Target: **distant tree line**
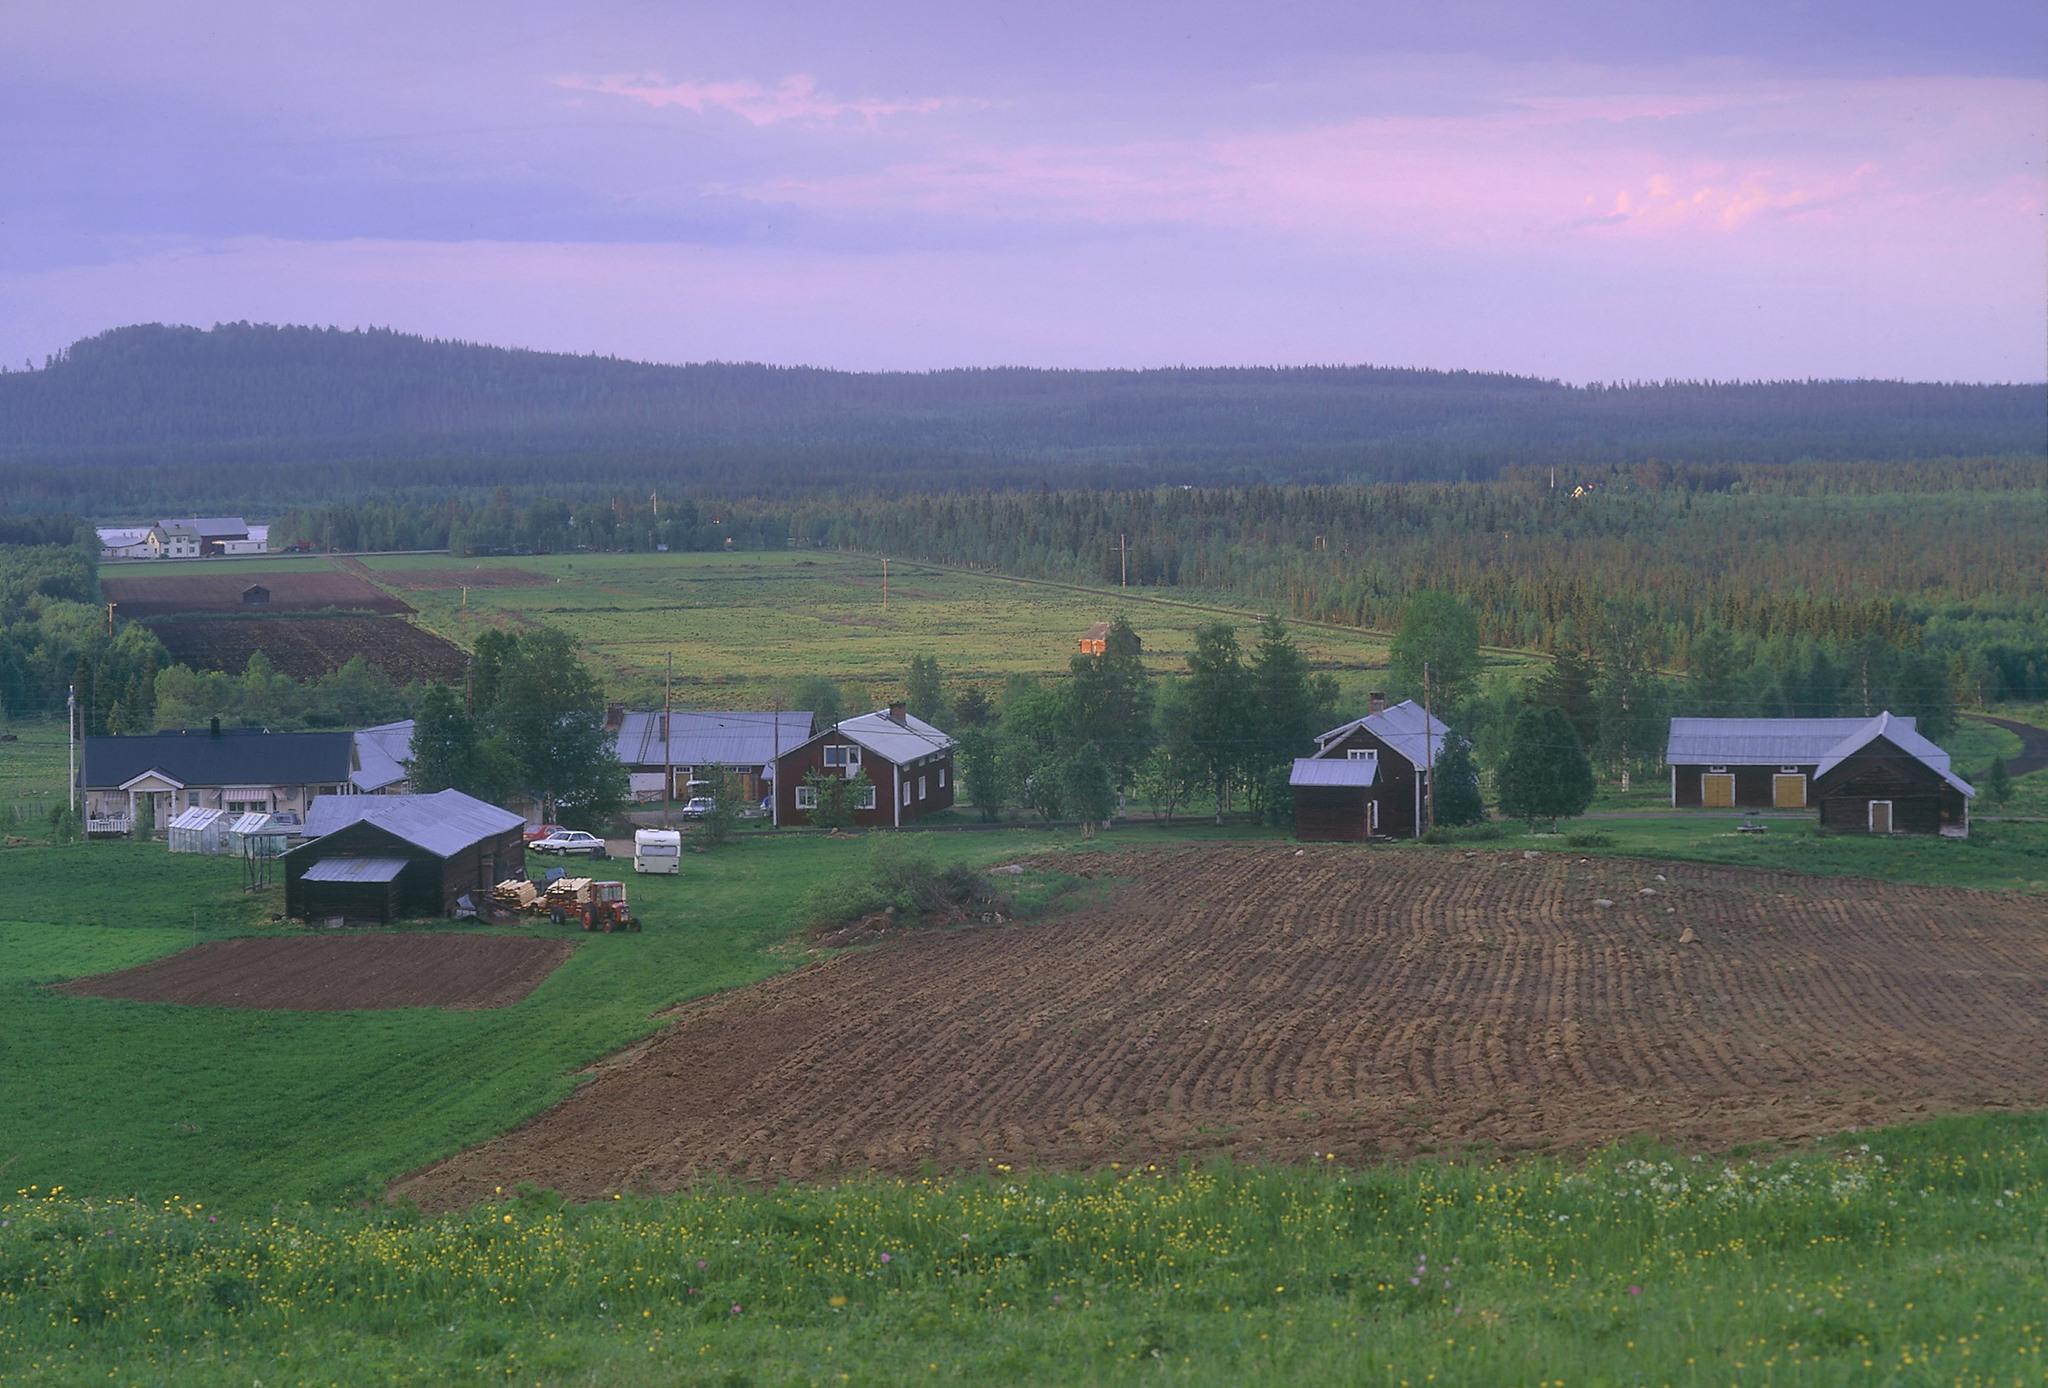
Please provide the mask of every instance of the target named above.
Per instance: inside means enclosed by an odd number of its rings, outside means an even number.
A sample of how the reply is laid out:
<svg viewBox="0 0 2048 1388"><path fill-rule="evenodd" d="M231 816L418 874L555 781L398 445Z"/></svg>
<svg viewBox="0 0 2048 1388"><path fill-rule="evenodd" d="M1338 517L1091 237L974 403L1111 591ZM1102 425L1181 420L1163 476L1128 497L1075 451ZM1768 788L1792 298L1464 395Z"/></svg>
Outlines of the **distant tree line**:
<svg viewBox="0 0 2048 1388"><path fill-rule="evenodd" d="M1860 381L1667 381L1585 386L1501 374L1360 366L1097 371L1006 369L867 374L728 363L669 366L434 341L387 331L345 331L232 323L208 331L155 325L117 329L77 343L36 370L0 373L0 486L17 508L142 515L154 510L273 512L305 498L310 468L327 497L487 498L502 486L520 494L644 496L661 487L725 496L959 492L1049 485L1072 490L1487 478L1516 465L1633 465L1659 459L1711 464L2048 454L2042 423L2048 388Z"/></svg>

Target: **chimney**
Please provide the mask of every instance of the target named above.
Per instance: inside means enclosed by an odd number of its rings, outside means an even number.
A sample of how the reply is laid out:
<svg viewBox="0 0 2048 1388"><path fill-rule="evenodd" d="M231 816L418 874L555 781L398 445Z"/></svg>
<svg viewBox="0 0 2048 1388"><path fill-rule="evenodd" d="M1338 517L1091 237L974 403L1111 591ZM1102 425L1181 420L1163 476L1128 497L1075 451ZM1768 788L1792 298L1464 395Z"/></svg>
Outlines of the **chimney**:
<svg viewBox="0 0 2048 1388"><path fill-rule="evenodd" d="M900 700L890 702L886 715L893 721L900 725L907 725L907 706L905 702Z"/></svg>
<svg viewBox="0 0 2048 1388"><path fill-rule="evenodd" d="M626 706L621 703L611 703L606 706L604 726L607 731L617 732L622 726Z"/></svg>
<svg viewBox="0 0 2048 1388"><path fill-rule="evenodd" d="M1386 711L1386 697L1383 691L1370 691L1369 696L1369 715L1376 715Z"/></svg>
<svg viewBox="0 0 2048 1388"><path fill-rule="evenodd" d="M213 716L210 720L210 735L216 739L221 736L221 719L217 716Z"/></svg>

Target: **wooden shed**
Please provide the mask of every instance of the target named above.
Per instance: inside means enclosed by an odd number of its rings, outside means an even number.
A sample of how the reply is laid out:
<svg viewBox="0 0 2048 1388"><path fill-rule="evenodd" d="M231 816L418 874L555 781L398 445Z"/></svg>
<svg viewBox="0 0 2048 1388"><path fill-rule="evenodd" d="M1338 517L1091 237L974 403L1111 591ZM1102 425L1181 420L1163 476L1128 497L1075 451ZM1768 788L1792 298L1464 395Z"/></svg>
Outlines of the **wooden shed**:
<svg viewBox="0 0 2048 1388"><path fill-rule="evenodd" d="M1294 807L1295 837L1302 841L1361 842L1377 835L1379 807L1377 777L1378 759L1350 758L1298 758L1293 763L1290 778Z"/></svg>
<svg viewBox="0 0 2048 1388"><path fill-rule="evenodd" d="M480 904L497 881L525 875L523 817L453 790L426 795L332 797L316 803L306 825L307 841L283 854L287 915L307 919L329 918L383 920L453 915L463 895Z"/></svg>
<svg viewBox="0 0 2048 1388"><path fill-rule="evenodd" d="M1969 804L1975 790L1951 771L1947 755L1903 721L1884 713L1819 765L1813 782L1823 828L1841 832L1879 834L1915 833L1965 837L1969 829Z"/></svg>

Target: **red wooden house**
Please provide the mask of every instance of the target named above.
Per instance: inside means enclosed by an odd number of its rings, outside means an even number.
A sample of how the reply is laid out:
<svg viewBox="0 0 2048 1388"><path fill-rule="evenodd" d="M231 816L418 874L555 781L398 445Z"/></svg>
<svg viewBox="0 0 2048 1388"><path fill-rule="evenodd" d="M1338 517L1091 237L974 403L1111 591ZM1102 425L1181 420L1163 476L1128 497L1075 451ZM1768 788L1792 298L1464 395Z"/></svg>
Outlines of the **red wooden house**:
<svg viewBox="0 0 2048 1388"><path fill-rule="evenodd" d="M848 780L864 771L873 789L864 804L855 807L853 822L862 827L897 827L951 806L955 800L954 740L929 723L909 715L905 705L898 701L884 709L836 724L776 757L773 791L773 822L778 826L807 824L817 803L815 788L806 782L814 774L847 776Z"/></svg>

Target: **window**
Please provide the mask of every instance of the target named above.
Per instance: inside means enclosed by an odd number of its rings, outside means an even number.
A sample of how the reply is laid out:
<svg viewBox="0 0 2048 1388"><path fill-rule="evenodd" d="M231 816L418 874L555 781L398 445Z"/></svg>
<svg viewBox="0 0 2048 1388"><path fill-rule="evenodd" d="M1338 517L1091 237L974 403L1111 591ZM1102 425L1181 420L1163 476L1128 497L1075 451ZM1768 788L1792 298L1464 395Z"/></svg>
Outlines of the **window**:
<svg viewBox="0 0 2048 1388"><path fill-rule="evenodd" d="M1367 748L1364 749L1352 749L1347 752L1347 760L1377 761L1377 749Z"/></svg>
<svg viewBox="0 0 2048 1388"><path fill-rule="evenodd" d="M927 797L927 778L921 775L918 779L917 786L917 798L921 800Z"/></svg>
<svg viewBox="0 0 2048 1388"><path fill-rule="evenodd" d="M187 791L187 804L188 808L198 808L200 797L198 791Z"/></svg>
<svg viewBox="0 0 2048 1388"><path fill-rule="evenodd" d="M871 784L866 787L856 808L863 810L874 810L877 806L878 800L876 788Z"/></svg>
<svg viewBox="0 0 2048 1388"><path fill-rule="evenodd" d="M813 810L817 807L818 799L816 787L806 785L795 787L795 807L800 810Z"/></svg>
<svg viewBox="0 0 2048 1388"><path fill-rule="evenodd" d="M861 750L858 746L829 745L824 748L824 764L828 767L856 768L861 764Z"/></svg>
<svg viewBox="0 0 2048 1388"><path fill-rule="evenodd" d="M1800 774L1800 767L1793 765L1780 766L1780 774L1789 775Z"/></svg>
<svg viewBox="0 0 2048 1388"><path fill-rule="evenodd" d="M943 766L939 768L937 775L938 778L937 783L940 789L946 788L947 782L947 769Z"/></svg>
<svg viewBox="0 0 2048 1388"><path fill-rule="evenodd" d="M912 802L912 789L908 780L902 781L902 805L909 806Z"/></svg>
<svg viewBox="0 0 2048 1388"><path fill-rule="evenodd" d="M1724 774L1728 773L1728 767L1723 764L1718 766L1709 766L1708 771L1714 774Z"/></svg>

